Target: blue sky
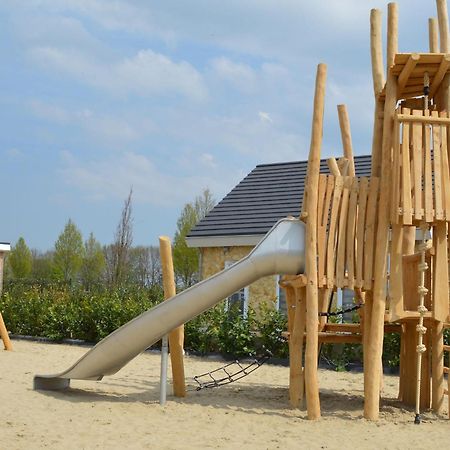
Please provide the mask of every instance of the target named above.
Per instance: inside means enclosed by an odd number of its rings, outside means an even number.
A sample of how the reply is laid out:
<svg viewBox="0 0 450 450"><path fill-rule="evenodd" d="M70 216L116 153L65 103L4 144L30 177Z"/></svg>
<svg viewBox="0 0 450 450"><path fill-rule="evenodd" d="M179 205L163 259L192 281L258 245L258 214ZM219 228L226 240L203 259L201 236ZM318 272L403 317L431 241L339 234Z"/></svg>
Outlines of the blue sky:
<svg viewBox="0 0 450 450"><path fill-rule="evenodd" d="M2 212L0 240L14 242L22 235L30 246L41 250L50 249L70 217L87 237L91 230L102 243L111 243L123 202L131 186L134 190L134 244L156 245L158 234L174 235L177 218L183 206L208 186L218 201L257 164L306 159L309 146L314 80L317 62L328 63L328 76L323 156L342 153L335 105L347 103L356 155L370 153L373 103L369 47L369 14L372 7L382 8L385 21L387 2L352 0L244 0L139 1L127 0L6 0L0 3L0 54L2 62L0 92L0 137ZM428 51L427 19L436 15L434 0L400 0L400 51Z"/></svg>

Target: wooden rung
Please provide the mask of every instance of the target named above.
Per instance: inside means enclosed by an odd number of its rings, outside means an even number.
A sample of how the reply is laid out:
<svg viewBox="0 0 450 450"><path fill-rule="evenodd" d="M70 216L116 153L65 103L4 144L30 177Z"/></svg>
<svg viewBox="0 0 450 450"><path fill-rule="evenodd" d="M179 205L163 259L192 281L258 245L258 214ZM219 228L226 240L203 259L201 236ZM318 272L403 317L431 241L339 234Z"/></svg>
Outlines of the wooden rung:
<svg viewBox="0 0 450 450"><path fill-rule="evenodd" d="M450 345L444 345L443 348L444 351L450 352Z"/></svg>
<svg viewBox="0 0 450 450"><path fill-rule="evenodd" d="M406 123L413 122L431 124L439 124L450 125L450 118L434 116L415 116L408 114L398 114L396 118L399 122Z"/></svg>
<svg viewBox="0 0 450 450"><path fill-rule="evenodd" d="M450 373L450 369L447 367L445 367L443 368L444 374L449 374Z"/></svg>
<svg viewBox="0 0 450 450"><path fill-rule="evenodd" d="M361 324L359 323L327 323L323 331L347 332L358 333L362 332L361 331Z"/></svg>
<svg viewBox="0 0 450 450"><path fill-rule="evenodd" d="M416 53L412 53L409 57L400 74L398 78L398 83L397 88L400 93L402 92L407 83L408 79L410 76L413 70L419 61L420 59L420 55Z"/></svg>

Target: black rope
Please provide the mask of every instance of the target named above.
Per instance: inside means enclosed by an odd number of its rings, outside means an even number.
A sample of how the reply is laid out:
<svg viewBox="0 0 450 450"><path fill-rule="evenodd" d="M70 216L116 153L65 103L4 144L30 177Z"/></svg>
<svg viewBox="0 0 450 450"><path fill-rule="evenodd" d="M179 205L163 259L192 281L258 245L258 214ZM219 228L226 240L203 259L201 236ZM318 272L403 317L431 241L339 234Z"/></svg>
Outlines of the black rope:
<svg viewBox="0 0 450 450"><path fill-rule="evenodd" d="M332 312L321 312L320 311L319 316L329 317L333 316L337 316L342 315L349 312L352 312L359 309L363 306L363 303L362 303L346 308L336 311Z"/></svg>

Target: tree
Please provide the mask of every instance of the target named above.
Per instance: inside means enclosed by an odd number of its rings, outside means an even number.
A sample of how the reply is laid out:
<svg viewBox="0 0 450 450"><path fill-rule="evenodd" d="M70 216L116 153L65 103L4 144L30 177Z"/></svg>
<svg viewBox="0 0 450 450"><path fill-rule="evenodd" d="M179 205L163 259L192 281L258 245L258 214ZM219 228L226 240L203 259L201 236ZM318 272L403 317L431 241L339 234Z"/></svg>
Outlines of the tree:
<svg viewBox="0 0 450 450"><path fill-rule="evenodd" d="M105 255L107 263L107 274L110 285L119 285L125 282L128 276L129 266L129 252L132 244L133 236L132 200L133 189L131 188L128 196L124 203L119 223L116 230L113 244L105 248Z"/></svg>
<svg viewBox="0 0 450 450"><path fill-rule="evenodd" d="M33 260L31 251L26 244L24 238L20 237L15 245L11 251L8 258L8 262L12 272L13 277L21 279L26 278L30 275L32 270Z"/></svg>
<svg viewBox="0 0 450 450"><path fill-rule="evenodd" d="M84 255L81 268L81 280L85 287L91 287L101 279L106 265L105 256L101 245L95 238L92 232L91 232L88 239L84 245Z"/></svg>
<svg viewBox="0 0 450 450"><path fill-rule="evenodd" d="M209 189L204 189L201 195L196 197L194 201L185 205L177 222L177 230L174 237L173 255L175 275L177 279L183 288L187 288L197 282L199 277L199 250L196 248L188 248L186 241L186 236L190 231L213 207L215 202Z"/></svg>
<svg viewBox="0 0 450 450"><path fill-rule="evenodd" d="M81 233L73 222L69 219L63 231L58 238L55 244L55 251L53 257L53 269L55 277L66 282L70 282L76 279L78 276L82 265L84 253L84 247Z"/></svg>
<svg viewBox="0 0 450 450"><path fill-rule="evenodd" d="M154 247L138 246L130 249L129 259L130 269L130 279L133 283L143 287L153 286L160 283L161 279L161 267L158 248Z"/></svg>
<svg viewBox="0 0 450 450"><path fill-rule="evenodd" d="M35 280L50 280L53 276L53 251L49 251L42 253L34 249L33 248L32 253L33 264L31 277Z"/></svg>

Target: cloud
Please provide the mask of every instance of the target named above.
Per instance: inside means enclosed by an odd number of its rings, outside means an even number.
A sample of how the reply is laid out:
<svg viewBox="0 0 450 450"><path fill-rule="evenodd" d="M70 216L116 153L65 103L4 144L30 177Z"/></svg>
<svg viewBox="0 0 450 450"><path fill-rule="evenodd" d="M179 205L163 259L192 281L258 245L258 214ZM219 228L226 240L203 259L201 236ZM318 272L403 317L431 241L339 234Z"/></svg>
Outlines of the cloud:
<svg viewBox="0 0 450 450"><path fill-rule="evenodd" d="M226 189L213 173L202 173L197 169L195 173L190 175L164 172L161 167L157 167L150 157L133 152L127 152L109 159L93 160L86 162L82 162L76 159L73 154L64 150L61 154L61 162L62 166L59 171L64 182L85 192L86 198L93 202L107 198L121 199L125 197L131 185L133 187L136 201L154 206L162 206L167 207L178 206L191 199L203 188L208 186L215 192L222 192ZM210 159L206 154L206 160Z"/></svg>
<svg viewBox="0 0 450 450"><path fill-rule="evenodd" d="M235 62L225 57L219 57L221 58L216 58L211 61L211 66L216 75L223 80L230 83L243 91L251 91L255 89L256 76L255 72L249 65Z"/></svg>
<svg viewBox="0 0 450 450"><path fill-rule="evenodd" d="M272 123L273 123L273 121L269 114L270 113L259 111L258 114L259 117L261 122Z"/></svg>
<svg viewBox="0 0 450 450"><path fill-rule="evenodd" d="M156 128L155 124L149 119L141 116L127 118L116 115L100 113L94 111L88 108L78 109L73 109L65 108L53 103L49 103L36 99L29 102L30 108L34 115L47 121L61 125L68 125L73 129L77 128L85 131L90 137L110 146L119 145L130 142L137 141L155 132Z"/></svg>
<svg viewBox="0 0 450 450"><path fill-rule="evenodd" d="M47 70L58 71L69 75L84 84L105 90L116 95L130 95L147 96L175 94L197 101L204 100L207 96L207 91L201 75L192 65L185 61L175 62L166 56L148 49L140 51L131 57L112 62L102 61L94 55L83 53L73 49L65 49L47 46L33 48L30 52L32 59Z"/></svg>

